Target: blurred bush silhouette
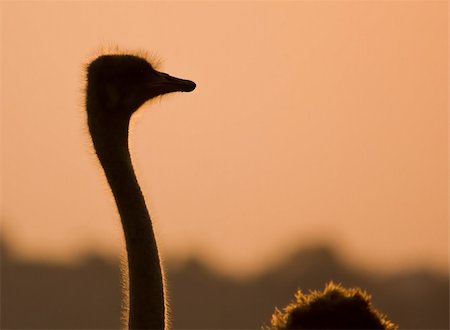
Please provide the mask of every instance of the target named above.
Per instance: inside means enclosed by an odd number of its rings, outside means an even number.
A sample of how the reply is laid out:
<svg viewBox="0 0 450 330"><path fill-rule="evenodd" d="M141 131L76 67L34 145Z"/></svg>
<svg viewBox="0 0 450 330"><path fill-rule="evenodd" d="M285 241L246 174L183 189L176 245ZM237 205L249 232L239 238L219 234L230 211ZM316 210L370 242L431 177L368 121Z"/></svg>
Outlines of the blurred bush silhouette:
<svg viewBox="0 0 450 330"><path fill-rule="evenodd" d="M436 274L424 269L407 271L389 276L371 273L349 266L329 246L319 246L300 250L272 268L248 280L237 280L217 273L195 258L178 265L166 264L173 328L196 329L258 329L269 322L275 306L285 306L293 297L294 292L299 288L306 292L310 289L323 289L324 284L331 279L346 286L359 286L371 293L374 305L386 314L403 329L449 329L449 274ZM1 318L0 325L2 329L29 329L33 328L50 329L116 329L120 327L120 301L121 297L119 260L107 260L94 256L86 256L83 262L72 266L57 264L29 262L17 259L2 241L1 262Z"/></svg>

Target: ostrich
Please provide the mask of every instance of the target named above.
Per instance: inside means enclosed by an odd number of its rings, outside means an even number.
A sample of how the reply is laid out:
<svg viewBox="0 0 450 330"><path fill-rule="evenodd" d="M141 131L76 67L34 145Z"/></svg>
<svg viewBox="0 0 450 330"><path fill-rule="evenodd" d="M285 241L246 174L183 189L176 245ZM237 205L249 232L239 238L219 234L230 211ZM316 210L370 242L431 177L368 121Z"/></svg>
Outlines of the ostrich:
<svg viewBox="0 0 450 330"><path fill-rule="evenodd" d="M304 294L299 290L295 295L295 300L282 310L276 308L271 320L271 325L263 327L263 330L280 330L303 329L369 329L392 330L398 330L398 326L391 322L385 315L380 312L372 305L370 295L359 288L345 288L339 284L329 282L323 291L312 291L308 294Z"/></svg>
<svg viewBox="0 0 450 330"><path fill-rule="evenodd" d="M130 329L165 329L166 309L164 295L164 281L156 242L149 214L132 166L128 145L128 129L131 116L146 101L159 95L178 91L187 92L194 90L196 86L194 82L177 78L155 70L149 62L138 56L122 54L100 56L90 63L87 70L86 107L89 130L97 156L101 164L115 199L120 216L124 233L127 253L129 293L129 306L128 325Z"/></svg>
<svg viewBox="0 0 450 330"><path fill-rule="evenodd" d="M123 54L101 55L89 64L87 71L86 106L88 125L95 151L102 166L115 199L120 216L124 233L127 253L128 267L129 301L128 328L133 329L166 329L166 311L163 273L150 217L133 169L128 146L128 132L131 116L146 101L160 95L177 91L186 92L193 91L196 86L194 82L173 77L167 74L156 71L148 61L139 56ZM318 329L322 326L335 329L341 328L351 328L351 323L341 323L342 319L354 319L356 315L369 314L367 323L357 323L358 328L373 328L391 330L395 329L383 316L372 308L368 297L358 291L347 290L329 285L322 294L316 293L306 296L297 293L297 301L284 309L284 314L277 309L272 319L272 327L266 329L291 329L314 328ZM330 308L340 307L330 314ZM329 323L322 323L322 319L330 319Z"/></svg>

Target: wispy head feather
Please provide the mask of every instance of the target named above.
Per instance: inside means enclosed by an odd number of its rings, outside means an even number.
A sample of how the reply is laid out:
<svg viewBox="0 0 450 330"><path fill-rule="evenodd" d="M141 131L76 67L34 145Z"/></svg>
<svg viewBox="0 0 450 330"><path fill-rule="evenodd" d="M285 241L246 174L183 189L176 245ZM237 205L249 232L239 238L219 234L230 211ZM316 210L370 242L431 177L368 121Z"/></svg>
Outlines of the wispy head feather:
<svg viewBox="0 0 450 330"><path fill-rule="evenodd" d="M364 291L358 288L353 288L347 289L340 285L330 282L326 286L323 292L317 291L312 291L308 294L304 294L299 290L295 295L295 300L282 310L276 309L272 317L271 326L263 328L267 330L310 329L371 329L396 330L399 328L390 321L385 316L372 306L370 295Z"/></svg>
<svg viewBox="0 0 450 330"><path fill-rule="evenodd" d="M85 72L87 72L88 65L92 62L97 58L104 55L129 55L139 57L145 60L150 63L152 67L156 70L160 70L162 66L163 62L161 57L155 52L150 52L146 50L142 49L131 49L120 47L116 44L110 42L105 45L100 46L100 47L89 55L87 57L84 63Z"/></svg>

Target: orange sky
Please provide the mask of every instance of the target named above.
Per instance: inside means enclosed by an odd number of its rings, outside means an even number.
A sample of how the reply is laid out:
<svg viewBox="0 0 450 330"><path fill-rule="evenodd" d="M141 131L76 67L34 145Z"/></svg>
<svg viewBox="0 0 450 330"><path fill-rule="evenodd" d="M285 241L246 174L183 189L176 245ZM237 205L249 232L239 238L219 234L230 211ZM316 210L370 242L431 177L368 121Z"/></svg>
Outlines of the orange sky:
<svg viewBox="0 0 450 330"><path fill-rule="evenodd" d="M447 1L221 2L18 2L1 2L1 111L2 225L17 251L26 256L68 257L90 248L106 253L119 253L122 238L114 204L90 147L83 109L83 63L102 46L112 43L124 48L148 50L163 59L162 70L198 83L194 93L171 95L146 106L133 124L132 152L138 176L153 216L164 255L185 255L196 251L225 270L247 272L279 258L283 250L304 246L319 240L332 242L349 258L367 265L392 269L422 263L445 270L448 264L448 52Z"/></svg>

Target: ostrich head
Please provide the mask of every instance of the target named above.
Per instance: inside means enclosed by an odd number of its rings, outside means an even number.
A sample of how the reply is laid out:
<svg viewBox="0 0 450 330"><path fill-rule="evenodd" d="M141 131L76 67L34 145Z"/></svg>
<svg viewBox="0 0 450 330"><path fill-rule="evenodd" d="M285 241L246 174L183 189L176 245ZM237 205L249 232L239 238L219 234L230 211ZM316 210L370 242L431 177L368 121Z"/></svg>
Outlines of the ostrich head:
<svg viewBox="0 0 450 330"><path fill-rule="evenodd" d="M297 292L295 300L282 310L276 309L275 313L273 314L270 327L265 327L266 330L312 329L369 329L392 330L398 330L398 326L390 321L372 305L370 296L364 291L358 288L353 288L347 289L340 285L329 282L323 292L313 291L308 294L304 294L300 291Z"/></svg>
<svg viewBox="0 0 450 330"><path fill-rule="evenodd" d="M146 101L159 95L180 91L187 92L194 90L196 86L194 82L187 80L176 78L164 73L156 71L149 62L140 57L132 55L102 55L94 60L88 67L87 72L88 84L87 89L88 115L102 118L104 116L122 118L130 118L133 113Z"/></svg>

